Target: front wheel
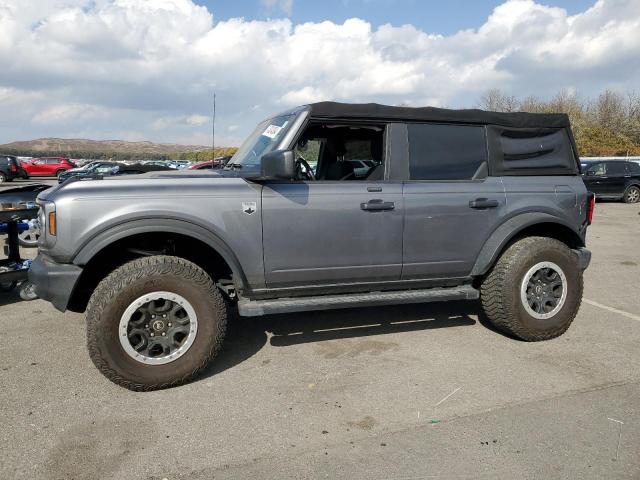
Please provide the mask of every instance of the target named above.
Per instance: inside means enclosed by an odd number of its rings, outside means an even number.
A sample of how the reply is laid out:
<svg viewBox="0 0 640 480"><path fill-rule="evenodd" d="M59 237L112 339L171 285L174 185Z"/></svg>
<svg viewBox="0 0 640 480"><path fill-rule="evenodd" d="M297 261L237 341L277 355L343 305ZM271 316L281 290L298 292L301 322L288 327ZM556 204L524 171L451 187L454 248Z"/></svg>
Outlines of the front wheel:
<svg viewBox="0 0 640 480"><path fill-rule="evenodd" d="M109 380L131 390L142 391L173 387L187 382L199 374L218 353L225 335L227 318L227 304L207 273L195 264L178 257L164 256L151 256L132 261L118 268L101 282L93 293L87 308L87 338L89 353L94 364Z"/></svg>
<svg viewBox="0 0 640 480"><path fill-rule="evenodd" d="M483 281L481 287L481 298L484 311L490 322L498 329L525 341L539 341L558 337L566 331L576 316L582 300L583 280L577 257L566 245L557 240L544 237L528 237L515 242L503 253L492 270Z"/></svg>
<svg viewBox="0 0 640 480"><path fill-rule="evenodd" d="M4 183L7 179L7 178L1 171L0 173L0 184Z"/></svg>
<svg viewBox="0 0 640 480"><path fill-rule="evenodd" d="M626 203L637 203L640 199L640 188L636 186L630 186L626 191L622 200Z"/></svg>

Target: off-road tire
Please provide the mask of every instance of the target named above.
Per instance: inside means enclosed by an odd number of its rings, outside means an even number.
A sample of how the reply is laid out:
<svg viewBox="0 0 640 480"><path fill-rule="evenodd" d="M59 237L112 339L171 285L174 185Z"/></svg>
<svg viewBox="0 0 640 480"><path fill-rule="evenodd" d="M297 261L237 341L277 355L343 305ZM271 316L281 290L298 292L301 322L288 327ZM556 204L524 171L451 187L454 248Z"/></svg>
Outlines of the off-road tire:
<svg viewBox="0 0 640 480"><path fill-rule="evenodd" d="M527 237L513 243L502 255L489 273L483 280L481 286L481 298L483 309L487 318L498 330L525 341L540 341L554 338L563 334L568 328L577 314L581 303L583 290L583 278L577 257L565 244L557 240L545 237ZM543 320L531 316L526 310L521 299L521 285L528 270L535 265L544 261L553 262L563 270L567 281L567 296L564 304L556 314L550 318Z"/></svg>
<svg viewBox="0 0 640 480"><path fill-rule="evenodd" d="M90 299L86 314L88 351L93 362L103 375L116 384L135 391L147 391L178 386L191 380L204 370L220 350L225 334L229 307L209 275L197 265L181 258L169 256L151 256L134 260L118 268L100 282ZM182 296L192 305L197 315L198 327L194 342L184 354L172 362L161 365L150 365L141 363L127 354L120 343L118 335L119 322L125 310L136 298L154 291L168 291Z"/></svg>
<svg viewBox="0 0 640 480"><path fill-rule="evenodd" d="M629 187L628 187L624 194L623 199L624 203L638 203L639 200L640 202L640 188L637 186L633 185Z"/></svg>

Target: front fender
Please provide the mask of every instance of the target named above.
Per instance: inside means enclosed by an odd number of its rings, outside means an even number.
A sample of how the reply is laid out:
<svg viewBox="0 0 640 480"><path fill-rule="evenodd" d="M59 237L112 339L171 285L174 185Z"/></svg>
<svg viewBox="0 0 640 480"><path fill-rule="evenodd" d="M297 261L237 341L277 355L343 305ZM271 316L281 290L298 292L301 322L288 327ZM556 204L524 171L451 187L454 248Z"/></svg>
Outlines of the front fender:
<svg viewBox="0 0 640 480"><path fill-rule="evenodd" d="M240 289L247 287L247 280L242 266L233 251L220 236L205 227L195 223L176 218L169 218L165 216L161 218L147 218L131 220L106 228L82 245L73 257L72 263L79 266L84 266L98 253L108 246L121 239L139 234L157 232L181 234L201 241L217 251L227 263L231 269Z"/></svg>

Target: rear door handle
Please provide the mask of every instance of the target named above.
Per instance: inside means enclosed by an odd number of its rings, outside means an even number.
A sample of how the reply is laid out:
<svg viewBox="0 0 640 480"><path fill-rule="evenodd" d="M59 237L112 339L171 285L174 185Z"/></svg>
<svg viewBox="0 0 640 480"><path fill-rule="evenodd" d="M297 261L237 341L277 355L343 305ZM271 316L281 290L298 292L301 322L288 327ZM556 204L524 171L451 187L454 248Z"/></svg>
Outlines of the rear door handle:
<svg viewBox="0 0 640 480"><path fill-rule="evenodd" d="M469 207L476 209L497 208L499 204L498 200L493 199L479 198L469 202Z"/></svg>
<svg viewBox="0 0 640 480"><path fill-rule="evenodd" d="M395 209L395 202L386 202L380 199L374 199L362 204L361 202L360 207L361 209L367 211L376 211L391 210Z"/></svg>

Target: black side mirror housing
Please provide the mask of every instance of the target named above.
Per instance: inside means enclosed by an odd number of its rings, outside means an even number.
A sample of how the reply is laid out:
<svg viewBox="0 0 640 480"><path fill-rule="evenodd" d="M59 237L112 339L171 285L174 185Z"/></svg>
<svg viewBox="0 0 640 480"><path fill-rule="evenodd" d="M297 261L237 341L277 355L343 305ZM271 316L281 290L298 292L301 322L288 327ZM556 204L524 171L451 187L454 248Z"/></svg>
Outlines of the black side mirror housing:
<svg viewBox="0 0 640 480"><path fill-rule="evenodd" d="M261 159L261 175L262 179L275 179L290 180L295 178L295 153L291 150L276 150L263 155Z"/></svg>

